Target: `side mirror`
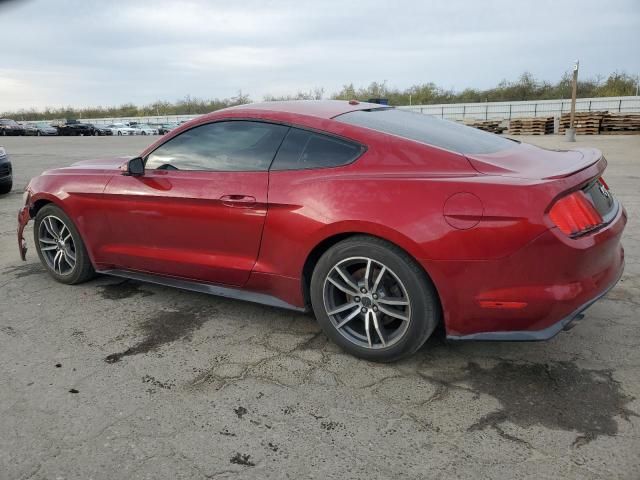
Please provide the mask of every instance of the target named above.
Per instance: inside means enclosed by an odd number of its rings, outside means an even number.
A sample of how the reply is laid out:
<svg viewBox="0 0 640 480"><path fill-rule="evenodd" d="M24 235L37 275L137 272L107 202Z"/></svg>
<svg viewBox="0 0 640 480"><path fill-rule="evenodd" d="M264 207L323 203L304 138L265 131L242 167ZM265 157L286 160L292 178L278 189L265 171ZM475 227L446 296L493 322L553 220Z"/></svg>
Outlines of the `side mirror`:
<svg viewBox="0 0 640 480"><path fill-rule="evenodd" d="M145 168L144 161L141 157L137 157L132 159L128 162L126 170L123 174L130 176L143 176L145 172Z"/></svg>

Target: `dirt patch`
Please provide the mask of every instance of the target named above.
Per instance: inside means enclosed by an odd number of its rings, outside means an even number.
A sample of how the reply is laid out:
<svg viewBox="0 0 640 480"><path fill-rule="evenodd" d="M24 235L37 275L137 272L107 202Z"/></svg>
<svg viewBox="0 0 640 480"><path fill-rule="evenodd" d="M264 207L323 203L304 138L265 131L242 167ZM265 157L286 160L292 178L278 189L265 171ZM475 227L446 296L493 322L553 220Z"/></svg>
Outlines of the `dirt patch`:
<svg viewBox="0 0 640 480"><path fill-rule="evenodd" d="M490 368L485 369L472 362L467 365L463 380L477 392L493 396L501 402L502 408L483 417L468 430L480 430L490 427L509 440L521 442L523 441L505 433L500 426L506 421L524 427L541 425L547 428L578 432L575 444L585 444L601 435L614 436L618 430L615 417L627 418L636 414L625 407L633 398L625 395L610 370L593 370L581 369L571 362L540 364L503 361Z"/></svg>
<svg viewBox="0 0 640 480"><path fill-rule="evenodd" d="M161 381L150 375L144 375L141 382L146 383L158 388L170 390L176 385L171 382L165 382ZM155 389L151 388L146 391L151 393L155 393Z"/></svg>
<svg viewBox="0 0 640 480"><path fill-rule="evenodd" d="M163 345L182 339L190 339L193 332L201 327L208 319L192 311L160 311L140 325L140 329L144 334L144 338L137 344L124 351L108 355L104 360L108 363L115 363L121 360L123 357L147 353L156 350Z"/></svg>
<svg viewBox="0 0 640 480"><path fill-rule="evenodd" d="M234 412L239 419L242 419L243 416L248 413L247 409L245 408L246 407L240 406L236 408L234 408Z"/></svg>
<svg viewBox="0 0 640 480"><path fill-rule="evenodd" d="M255 466L255 463L254 463L250 460L251 456L247 454L243 454L237 453L230 459L230 463L245 466Z"/></svg>
<svg viewBox="0 0 640 480"><path fill-rule="evenodd" d="M98 287L101 295L104 299L113 300L121 300L133 297L139 295L145 297L153 295L153 292L148 291L141 289L142 284L127 279L120 282L106 285Z"/></svg>

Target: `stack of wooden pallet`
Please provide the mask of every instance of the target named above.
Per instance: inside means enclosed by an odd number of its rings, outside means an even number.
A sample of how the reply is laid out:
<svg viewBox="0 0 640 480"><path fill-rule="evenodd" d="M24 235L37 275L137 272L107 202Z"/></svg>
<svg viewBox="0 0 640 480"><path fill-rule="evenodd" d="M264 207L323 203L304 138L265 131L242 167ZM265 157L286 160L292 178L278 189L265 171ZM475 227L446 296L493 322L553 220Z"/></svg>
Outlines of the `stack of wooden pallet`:
<svg viewBox="0 0 640 480"><path fill-rule="evenodd" d="M506 126L504 126L502 120L476 120L466 124L468 125L481 130L493 133L499 134L506 130Z"/></svg>
<svg viewBox="0 0 640 480"><path fill-rule="evenodd" d="M603 117L609 112L603 111L594 112L576 112L575 115L574 126L576 130L576 134L594 135L599 133L601 124ZM570 113L561 114L560 122L559 133L564 134L566 129L569 128L570 118Z"/></svg>
<svg viewBox="0 0 640 480"><path fill-rule="evenodd" d="M601 133L610 135L617 134L640 134L640 114L607 113L603 116L601 124Z"/></svg>
<svg viewBox="0 0 640 480"><path fill-rule="evenodd" d="M509 125L508 133L512 135L537 135L554 134L554 121L553 117L536 117L534 118L518 118L510 120Z"/></svg>

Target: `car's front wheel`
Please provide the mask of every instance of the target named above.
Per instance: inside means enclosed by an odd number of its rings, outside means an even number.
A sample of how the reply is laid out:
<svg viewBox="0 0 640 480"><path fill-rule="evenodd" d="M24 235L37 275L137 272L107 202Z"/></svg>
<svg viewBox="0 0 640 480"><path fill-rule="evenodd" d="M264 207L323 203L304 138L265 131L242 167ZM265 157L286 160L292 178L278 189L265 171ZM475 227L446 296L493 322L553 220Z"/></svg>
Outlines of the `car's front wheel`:
<svg viewBox="0 0 640 480"><path fill-rule="evenodd" d="M336 343L353 355L370 360L384 362L393 361L416 352L433 332L439 320L440 312L438 297L430 279L416 262L405 252L396 246L379 238L364 236L355 236L336 244L322 255L315 268L311 279L310 294L314 313L325 333Z"/></svg>
<svg viewBox="0 0 640 480"><path fill-rule="evenodd" d="M37 213L34 226L34 239L39 258L50 274L59 282L67 284L76 284L81 283L93 277L95 273L80 234L71 220L60 207L50 204L45 206Z"/></svg>

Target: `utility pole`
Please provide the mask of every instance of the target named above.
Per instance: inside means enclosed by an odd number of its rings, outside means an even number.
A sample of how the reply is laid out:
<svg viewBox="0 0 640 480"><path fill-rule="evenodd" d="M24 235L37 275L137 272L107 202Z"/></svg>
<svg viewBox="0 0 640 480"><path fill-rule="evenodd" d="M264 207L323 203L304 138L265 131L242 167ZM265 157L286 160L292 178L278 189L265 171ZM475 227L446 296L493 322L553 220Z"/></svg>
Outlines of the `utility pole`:
<svg viewBox="0 0 640 480"><path fill-rule="evenodd" d="M576 60L574 64L573 70L572 91L571 110L570 117L570 121L569 128L565 132L566 141L571 142L575 142L575 111L577 91L577 84L579 65L579 60Z"/></svg>

